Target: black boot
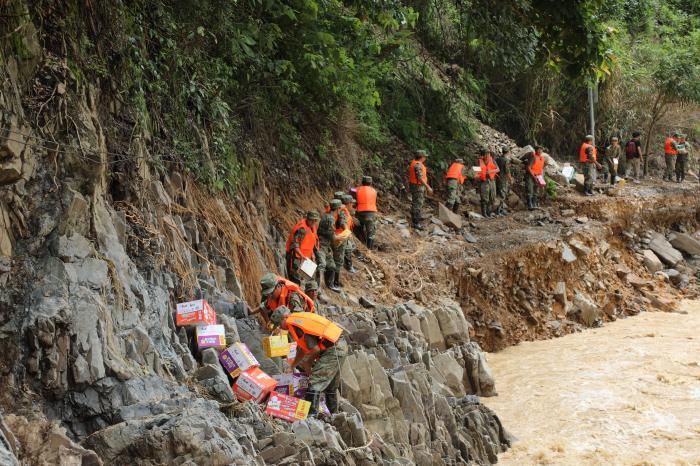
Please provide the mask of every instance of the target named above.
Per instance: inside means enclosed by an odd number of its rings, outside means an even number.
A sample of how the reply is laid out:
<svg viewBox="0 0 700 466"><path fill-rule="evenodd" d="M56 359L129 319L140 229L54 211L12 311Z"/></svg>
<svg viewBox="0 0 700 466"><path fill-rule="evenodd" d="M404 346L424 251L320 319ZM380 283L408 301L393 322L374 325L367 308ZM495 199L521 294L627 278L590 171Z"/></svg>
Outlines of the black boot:
<svg viewBox="0 0 700 466"><path fill-rule="evenodd" d="M304 401L309 401L311 404L308 416L313 417L318 414L318 410L320 394L318 391L307 390L304 397Z"/></svg>
<svg viewBox="0 0 700 466"><path fill-rule="evenodd" d="M338 406L337 389L332 389L334 390L329 390L325 392L325 402L328 409L331 415L336 414L338 410Z"/></svg>
<svg viewBox="0 0 700 466"><path fill-rule="evenodd" d="M348 272L352 274L354 274L358 271L353 267L353 261L352 257L345 259L345 267Z"/></svg>
<svg viewBox="0 0 700 466"><path fill-rule="evenodd" d="M481 210L481 215L486 218L488 216L487 213L486 208L486 204L485 202L481 202L480 204Z"/></svg>
<svg viewBox="0 0 700 466"><path fill-rule="evenodd" d="M331 270L332 271L326 271L326 275L325 279L326 283L326 287L332 291L336 292L340 292L340 290L335 284L335 276L336 272Z"/></svg>
<svg viewBox="0 0 700 466"><path fill-rule="evenodd" d="M367 239L366 245L369 250L373 250L374 248L374 240L372 239Z"/></svg>
<svg viewBox="0 0 700 466"><path fill-rule="evenodd" d="M338 290L338 293L343 286L341 282L340 281L340 274L341 268L337 268L339 269L334 272L334 283L335 287L334 291Z"/></svg>
<svg viewBox="0 0 700 466"><path fill-rule="evenodd" d="M533 210L534 208L534 203L532 198L530 197L528 197L527 204L528 210Z"/></svg>

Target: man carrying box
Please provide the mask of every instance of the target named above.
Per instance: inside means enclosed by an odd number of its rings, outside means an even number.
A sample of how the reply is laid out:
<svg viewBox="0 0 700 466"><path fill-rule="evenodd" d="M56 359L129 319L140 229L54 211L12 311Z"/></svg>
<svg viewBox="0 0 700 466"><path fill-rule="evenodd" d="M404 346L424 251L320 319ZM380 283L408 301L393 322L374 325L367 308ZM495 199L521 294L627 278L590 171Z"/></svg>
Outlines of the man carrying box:
<svg viewBox="0 0 700 466"><path fill-rule="evenodd" d="M284 306L279 306L270 317L272 324L288 331L290 336L297 345L297 353L294 360L290 365L290 369L299 366L305 370L310 376L305 399L312 404L308 415L312 416L318 413L319 400L322 393L326 394L326 404L331 414L336 414L338 405L337 394L340 378L340 369L347 354L347 344L341 337L343 329L329 320L314 313L300 312L290 313L289 309Z"/></svg>
<svg viewBox="0 0 700 466"><path fill-rule="evenodd" d="M280 306L283 305L296 312L315 312L316 308L313 300L306 295L297 284L283 278L272 273L266 273L260 281L262 298L262 302L259 308L266 323L268 323L270 314Z"/></svg>
<svg viewBox="0 0 700 466"><path fill-rule="evenodd" d="M304 218L298 221L289 234L286 244L286 256L287 278L298 285L301 285L303 281L312 279L312 277L305 277L301 269L302 264L306 259L316 261L316 253L319 248L319 242L317 234L317 229L320 217L317 211L313 210L308 212Z"/></svg>

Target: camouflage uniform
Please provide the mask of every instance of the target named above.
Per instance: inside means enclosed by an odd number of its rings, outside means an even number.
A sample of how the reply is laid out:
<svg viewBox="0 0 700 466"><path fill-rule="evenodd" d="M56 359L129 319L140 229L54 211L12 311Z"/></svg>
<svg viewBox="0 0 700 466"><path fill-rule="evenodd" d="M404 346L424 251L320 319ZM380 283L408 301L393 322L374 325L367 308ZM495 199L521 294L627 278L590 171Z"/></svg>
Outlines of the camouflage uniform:
<svg viewBox="0 0 700 466"><path fill-rule="evenodd" d="M308 277L299 271L303 259L295 254L294 250L300 246L306 235L306 230L303 228L298 228L295 233L290 246L290 251L286 253L287 278L291 281L299 285L303 285L308 279ZM318 259L317 257L310 257L311 260Z"/></svg>
<svg viewBox="0 0 700 466"><path fill-rule="evenodd" d="M347 344L342 338L337 341L335 345L321 352L320 357L313 365L309 382L309 390L319 392L323 392L336 391L339 385L340 375L340 369L347 354L348 350Z"/></svg>
<svg viewBox="0 0 700 466"><path fill-rule="evenodd" d="M675 167L676 159L677 155L671 154L665 154L665 167L664 180L672 181L673 177L675 173ZM671 144L672 148L677 150L677 143L674 139Z"/></svg>
<svg viewBox="0 0 700 466"><path fill-rule="evenodd" d="M684 181L687 165L688 155L686 143L682 141L677 143L677 147L678 152L676 158L675 173L677 182L681 182Z"/></svg>
<svg viewBox="0 0 700 466"><path fill-rule="evenodd" d="M584 176L584 186L585 194L589 195L593 195L593 188L597 178L596 164L593 159L594 150L592 145L587 149L586 154L587 162L580 162L581 166L581 170ZM587 139L588 142L591 139Z"/></svg>
<svg viewBox="0 0 700 466"><path fill-rule="evenodd" d="M358 212L357 217L363 237L368 248L372 249L375 240L376 232L376 226L375 222L376 218L376 212Z"/></svg>
<svg viewBox="0 0 700 466"><path fill-rule="evenodd" d="M488 206L487 212L491 212L496 203L496 184L494 180L487 179L479 182L479 190L481 203L486 206Z"/></svg>
<svg viewBox="0 0 700 466"><path fill-rule="evenodd" d="M319 275L323 275L326 270L331 271L335 271L335 264L333 258L333 254L332 245L334 233L334 212L331 211L322 215L318 229L319 245L319 249L316 254L318 271Z"/></svg>
<svg viewBox="0 0 700 466"><path fill-rule="evenodd" d="M460 204L461 192L461 185L458 180L454 178L449 178L446 183L446 195L447 193L446 207L451 210L455 210L453 209Z"/></svg>
<svg viewBox="0 0 700 466"><path fill-rule="evenodd" d="M334 269L335 273L335 286L341 286L339 279L340 274L345 258L345 249L347 240L338 242L334 241L332 243L333 260L335 265ZM348 222L350 220L345 211L341 209L338 213L338 218L334 225L335 229L343 229L347 228Z"/></svg>
<svg viewBox="0 0 700 466"><path fill-rule="evenodd" d="M605 158L603 166L603 172L605 177L609 176L611 185L615 184L616 177L618 176L618 166L615 165L614 160L617 159L619 164L622 159L622 147L618 144L611 144L606 148L605 153Z"/></svg>
<svg viewBox="0 0 700 466"><path fill-rule="evenodd" d="M510 192L510 161L507 156L508 152L506 149L506 152L499 154L494 160L499 169L499 172L496 177L496 194L499 204L497 211L501 216L505 214L504 208L505 209Z"/></svg>
<svg viewBox="0 0 700 466"><path fill-rule="evenodd" d="M409 189L411 196L411 215L413 224L419 224L422 219L422 212L425 200L426 185L422 184L418 185L409 183ZM415 169L416 179L421 180L425 175L424 166L421 164L416 164Z"/></svg>
<svg viewBox="0 0 700 466"><path fill-rule="evenodd" d="M352 273L355 273L355 270L353 266L353 254L357 247L351 236L345 243L344 261L345 269ZM355 216L354 217L355 212L353 207L348 207L346 206L351 215L352 224L354 229L360 223ZM351 195L344 196L344 201L353 200Z"/></svg>

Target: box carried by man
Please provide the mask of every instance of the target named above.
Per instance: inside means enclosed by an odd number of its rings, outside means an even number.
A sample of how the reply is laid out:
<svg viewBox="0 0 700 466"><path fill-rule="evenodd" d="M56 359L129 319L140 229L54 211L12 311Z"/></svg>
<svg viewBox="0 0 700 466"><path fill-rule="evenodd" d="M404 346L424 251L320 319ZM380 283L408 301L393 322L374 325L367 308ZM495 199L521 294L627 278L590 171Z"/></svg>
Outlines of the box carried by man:
<svg viewBox="0 0 700 466"><path fill-rule="evenodd" d="M262 342L265 355L269 358L287 356L289 353L289 340L287 335L278 335L274 336L268 336L264 337Z"/></svg>
<svg viewBox="0 0 700 466"><path fill-rule="evenodd" d="M211 325L216 324L216 314L213 308L208 304L206 300L203 299L199 300L181 303L177 303L176 314L176 326L199 325Z"/></svg>

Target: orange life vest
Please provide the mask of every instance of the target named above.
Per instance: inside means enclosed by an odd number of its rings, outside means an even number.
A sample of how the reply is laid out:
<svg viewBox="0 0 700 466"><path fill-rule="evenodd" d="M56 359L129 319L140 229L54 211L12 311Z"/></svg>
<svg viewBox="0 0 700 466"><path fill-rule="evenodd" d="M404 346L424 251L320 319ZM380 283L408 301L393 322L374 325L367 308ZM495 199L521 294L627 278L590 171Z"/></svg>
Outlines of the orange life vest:
<svg viewBox="0 0 700 466"><path fill-rule="evenodd" d="M342 206L335 215L335 226L336 226L335 230L336 234L341 234L343 231L348 230L352 231L353 222L352 221L352 216L346 206ZM346 228L339 228L338 223L339 215L341 211L345 212L348 220Z"/></svg>
<svg viewBox="0 0 700 466"><path fill-rule="evenodd" d="M677 150L673 148L673 143L675 142L673 138L669 137L670 138L666 138L665 145L665 154L670 155L677 155Z"/></svg>
<svg viewBox="0 0 700 466"><path fill-rule="evenodd" d="M545 162L544 156L536 154L535 152L534 157L534 161L530 169L530 173L534 176L542 175Z"/></svg>
<svg viewBox="0 0 700 466"><path fill-rule="evenodd" d="M488 163L485 163L480 157L479 163L481 170L479 173L480 179L482 181L486 181L487 177L491 180L495 179L498 169L497 165L494 162L492 158L489 158Z"/></svg>
<svg viewBox="0 0 700 466"><path fill-rule="evenodd" d="M453 179L457 179L460 184L464 184L465 178L463 174L464 165L456 162L454 162L449 168L445 176L446 180Z"/></svg>
<svg viewBox="0 0 700 466"><path fill-rule="evenodd" d="M274 299L271 295L267 299L266 304L271 313L275 311L279 306L283 305L288 306L290 297L292 293L296 293L300 295L305 302L305 312L314 313L316 309L315 304L312 299L305 294L301 289L300 286L292 282L281 277L277 277L279 282L283 282L284 286L278 298Z"/></svg>
<svg viewBox="0 0 700 466"><path fill-rule="evenodd" d="M303 312L301 313L291 313L286 319L287 328L289 333L297 344L297 348L306 353L311 349L307 346L304 335L313 335L319 339L319 347L324 350L336 343L339 339L343 331L339 326L324 317L314 313Z"/></svg>
<svg viewBox="0 0 700 466"><path fill-rule="evenodd" d="M373 187L369 186L361 186L356 189L357 203L357 212L377 212L376 202L377 196L377 192Z"/></svg>
<svg viewBox="0 0 700 466"><path fill-rule="evenodd" d="M424 164L417 160L412 160L409 167L409 183L416 185L427 184L428 181L427 176L427 170ZM416 165L421 165L423 168L423 177L419 180L416 173Z"/></svg>
<svg viewBox="0 0 700 466"><path fill-rule="evenodd" d="M286 252L290 252L292 243L296 234L299 229L304 229L306 233L299 247L299 250L303 257L308 258L312 257L314 248L318 248L318 237L316 232L316 228L309 227L305 219L300 219L293 228L288 237L286 244Z"/></svg>
<svg viewBox="0 0 700 466"><path fill-rule="evenodd" d="M592 147L593 158L593 162L597 160L597 148L594 146L590 144L584 142L581 146L580 148L579 155L579 161L583 163L588 162L587 155L587 151L588 147Z"/></svg>

